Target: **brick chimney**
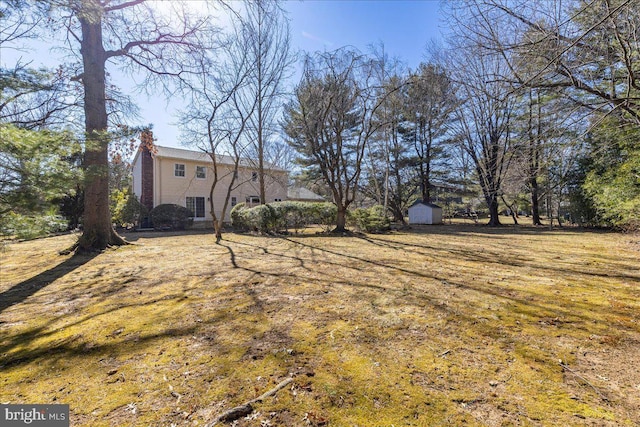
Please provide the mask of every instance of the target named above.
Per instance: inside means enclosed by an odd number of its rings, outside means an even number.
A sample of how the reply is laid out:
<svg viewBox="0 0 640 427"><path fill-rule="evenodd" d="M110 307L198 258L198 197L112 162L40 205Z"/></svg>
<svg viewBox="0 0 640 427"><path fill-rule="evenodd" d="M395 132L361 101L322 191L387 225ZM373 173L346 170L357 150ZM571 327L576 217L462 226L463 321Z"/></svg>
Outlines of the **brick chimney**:
<svg viewBox="0 0 640 427"><path fill-rule="evenodd" d="M140 202L150 211L153 207L153 189L154 176L152 151L155 151L153 144L153 133L149 130L144 130L141 136L141 142L140 149L142 150L141 157L141 193Z"/></svg>

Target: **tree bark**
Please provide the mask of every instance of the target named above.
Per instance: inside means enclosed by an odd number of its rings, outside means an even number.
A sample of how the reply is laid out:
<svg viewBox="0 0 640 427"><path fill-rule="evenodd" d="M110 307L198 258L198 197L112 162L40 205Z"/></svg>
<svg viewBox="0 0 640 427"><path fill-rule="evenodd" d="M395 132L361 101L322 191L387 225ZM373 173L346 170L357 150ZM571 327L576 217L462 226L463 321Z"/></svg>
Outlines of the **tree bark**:
<svg viewBox="0 0 640 427"><path fill-rule="evenodd" d="M102 8L96 1L86 1L80 14L80 20L82 33L81 50L83 61L82 81L84 88L84 103L86 142L83 166L84 172L84 206L83 233L78 243L78 251L83 252L99 251L113 245L122 245L127 243L113 229L109 208L108 157L109 138L107 132L107 119L105 88L105 72L106 58L102 37Z"/></svg>
<svg viewBox="0 0 640 427"><path fill-rule="evenodd" d="M263 111L262 82L261 60L262 54L260 51L258 57L258 92L257 113L258 117L257 121L258 127L257 131L258 157L258 169L259 189L260 203L264 205L267 203L266 198L265 179L264 156L264 142L263 125L264 120Z"/></svg>
<svg viewBox="0 0 640 427"><path fill-rule="evenodd" d="M501 225L499 217L499 205L498 200L496 196L491 197L487 198L487 203L489 208L490 220L488 225L492 227L496 227Z"/></svg>
<svg viewBox="0 0 640 427"><path fill-rule="evenodd" d="M333 231L337 233L342 233L347 231L346 228L346 208L343 207L338 205L336 220L336 227Z"/></svg>
<svg viewBox="0 0 640 427"><path fill-rule="evenodd" d="M540 140L542 136L542 107L540 99L540 94L536 90L536 98L534 103L533 93L530 88L529 93L529 121L528 125L529 131L529 147L528 151L529 163L529 182L531 190L531 198L533 225L542 225L540 218L539 205L539 191L538 178L540 166L541 145ZM533 117L534 105L537 106L536 116L535 137L533 133Z"/></svg>
<svg viewBox="0 0 640 427"><path fill-rule="evenodd" d="M219 243L222 239L222 221L215 219L214 218L213 222L216 240L216 243Z"/></svg>
<svg viewBox="0 0 640 427"><path fill-rule="evenodd" d="M518 219L517 221L518 216L517 209L518 207L516 202L509 204L504 197L505 196L501 196L501 198L503 202L507 207L514 222L514 225L518 225Z"/></svg>
<svg viewBox="0 0 640 427"><path fill-rule="evenodd" d="M538 183L536 177L532 177L530 181L531 191L531 199L532 215L533 225L542 225L540 217L539 198L539 190Z"/></svg>

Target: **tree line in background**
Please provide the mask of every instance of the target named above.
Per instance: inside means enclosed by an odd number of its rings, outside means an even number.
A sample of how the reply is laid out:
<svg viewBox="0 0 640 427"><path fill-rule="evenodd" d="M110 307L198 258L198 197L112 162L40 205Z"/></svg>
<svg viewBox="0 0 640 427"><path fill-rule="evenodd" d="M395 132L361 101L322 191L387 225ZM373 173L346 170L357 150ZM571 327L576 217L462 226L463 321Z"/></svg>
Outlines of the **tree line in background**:
<svg viewBox="0 0 640 427"><path fill-rule="evenodd" d="M263 0L241 3L211 2L206 10L190 10L184 2L173 2L171 13L163 13L146 1L54 1L4 0L0 2L0 43L10 47L62 27L68 33L61 45L69 54L68 61L54 70L36 70L21 62L0 71L0 225L3 234L19 234L17 230L56 230L64 217L70 227L84 226L78 249L93 250L125 243L112 228L113 219L124 223L139 210L130 188L126 158L134 138L154 139L126 118L135 117L135 104L110 81L109 66L129 75L144 76L140 86L147 92L190 99L181 117L184 142L209 154L214 170L211 194L222 181L217 166L220 156L230 156L238 169L241 159L250 159L259 173L261 201L268 181L267 165L279 162L290 169L295 158L295 181L327 196L336 205L336 231L345 231L349 209L377 204L396 221L404 221L406 210L416 199L441 204L449 215L487 214L490 226L500 225L500 214L507 211L517 223L519 214L531 215L535 225L569 220L581 224L636 229L640 226L640 0L587 0L532 2L517 0L480 0L443 3L447 24L446 45L427 48L428 59L413 70L388 56L381 44L364 53L348 48L303 55L301 79L288 94L285 85L295 65L286 14L279 2ZM219 218L210 196L217 238L221 238L222 219L228 207L228 196ZM218 26L211 17L224 13L233 24ZM226 195L240 184L231 178Z"/></svg>

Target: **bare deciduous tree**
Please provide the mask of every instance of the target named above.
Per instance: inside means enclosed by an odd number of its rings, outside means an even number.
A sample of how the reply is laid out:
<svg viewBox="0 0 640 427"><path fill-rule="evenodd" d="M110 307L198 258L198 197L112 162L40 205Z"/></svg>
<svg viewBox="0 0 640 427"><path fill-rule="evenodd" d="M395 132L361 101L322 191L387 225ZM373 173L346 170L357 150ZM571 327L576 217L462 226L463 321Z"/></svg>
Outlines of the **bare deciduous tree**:
<svg viewBox="0 0 640 427"><path fill-rule="evenodd" d="M238 21L233 27L220 49L215 52L216 57L201 61L202 72L195 75L188 88L193 99L187 110L183 112L181 121L185 127L187 140L209 156L212 162L212 183L209 190L209 210L212 217L217 244L222 238L223 221L229 206L232 191L240 184L238 170L242 162L246 162L246 155L250 146L249 123L258 103L257 98L253 98L253 104L249 104L242 96L248 86L256 64L248 49L249 44L248 33L243 30L243 21ZM214 195L220 187L224 194L221 205L217 205Z"/></svg>
<svg viewBox="0 0 640 427"><path fill-rule="evenodd" d="M363 192L392 214L395 220L404 223L404 212L417 187L415 177L409 161L410 149L400 135L404 120L405 106L408 101L406 87L406 76L395 73L384 77L380 83L381 91L378 96L383 100L377 112L376 119L381 125L369 143L367 150L366 167L365 173L366 182L363 186Z"/></svg>
<svg viewBox="0 0 640 427"><path fill-rule="evenodd" d="M510 87L500 80L496 80L495 76L501 74L505 65L499 56L486 54L472 49L458 50L460 56L455 57L452 67L453 78L458 84L457 95L463 102L456 112L455 130L462 147L473 161L474 169L489 211L489 226L500 226L499 213L499 203L502 183L515 152L510 128L513 110L513 98L508 96Z"/></svg>
<svg viewBox="0 0 640 427"><path fill-rule="evenodd" d="M560 91L575 102L595 110L609 111L617 109L624 112L629 120L640 125L640 0L551 0L542 2L495 0L477 0L463 3L454 11L459 15L471 16L473 24L465 26L463 18L455 21L463 26L459 32L479 41L483 47L499 53L509 65L508 72L500 77L509 82L515 87L552 88Z"/></svg>
<svg viewBox="0 0 640 427"><path fill-rule="evenodd" d="M246 14L243 18L243 35L245 42L246 55L253 64L247 84L243 88L243 99L246 104L245 109L252 109L255 103L255 110L251 116L249 130L251 131L257 166L260 203L267 203L266 190L268 175L266 163L275 163L279 158L271 158L269 154L284 154L275 147L270 147L271 139L276 133L276 115L280 110L280 101L284 92L284 84L294 60L290 51L291 47L289 24L282 8L277 0L253 0L245 4Z"/></svg>
<svg viewBox="0 0 640 427"><path fill-rule="evenodd" d="M33 38L37 35L35 31L42 20L38 14L30 13L29 6L25 0L5 0L0 3L0 46L6 48L8 43L19 42L28 38Z"/></svg>
<svg viewBox="0 0 640 427"><path fill-rule="evenodd" d="M376 90L380 105L374 117L379 126L367 145L364 166L364 181L362 187L363 194L373 199L387 211L393 214L394 220L404 222L403 212L408 206L408 200L413 194L415 183L408 168L407 150L400 133L404 118L405 112L404 108L407 102L406 68L398 59L390 59L385 51L384 43L379 43L371 46L371 52Z"/></svg>
<svg viewBox="0 0 640 427"><path fill-rule="evenodd" d="M84 0L78 1L58 0L41 5L48 15L51 26L65 25L67 32L67 49L81 61L80 74L73 79L81 84L83 98L85 151L83 164L84 174L85 205L83 225L84 229L77 246L80 251L90 251L99 250L111 245L120 245L126 243L112 228L109 208L108 169L108 151L110 142L107 88L108 82L107 69L109 65L119 64L124 71L148 73L145 85L159 84L168 89L167 79L171 77L180 78L186 73L197 71L189 68L195 62L189 58L200 55L203 47L197 36L207 28L208 18L194 18L185 10L178 14L179 20L170 18L177 15L161 14L143 0Z"/></svg>
<svg viewBox="0 0 640 427"><path fill-rule="evenodd" d="M333 195L333 202L337 205L336 232L346 232L346 212L350 204L355 200L367 143L381 125L375 119L375 114L383 99L378 98L376 88L371 84L373 77L373 68L371 63L356 52L344 48L333 52L318 53L315 57L306 57L302 81L296 87L294 99L285 109L285 131L292 147L296 149L300 155L300 161L304 166L318 169Z"/></svg>

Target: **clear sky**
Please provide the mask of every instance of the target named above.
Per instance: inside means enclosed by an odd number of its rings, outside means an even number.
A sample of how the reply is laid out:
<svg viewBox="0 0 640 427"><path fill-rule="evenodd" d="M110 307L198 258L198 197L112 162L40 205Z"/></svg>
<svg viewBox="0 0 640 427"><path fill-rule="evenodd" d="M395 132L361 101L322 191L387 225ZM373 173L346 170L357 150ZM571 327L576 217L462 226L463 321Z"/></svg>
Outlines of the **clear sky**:
<svg viewBox="0 0 640 427"><path fill-rule="evenodd" d="M422 59L425 45L431 39L439 38L438 16L439 2L435 0L410 1L402 0L362 0L358 1L316 0L314 1L289 1L284 4L290 16L293 42L296 48L311 52L319 50L332 50L349 45L365 51L369 45L383 42L391 58L395 56L407 62L409 66L415 67Z"/></svg>
<svg viewBox="0 0 640 427"><path fill-rule="evenodd" d="M289 15L293 49L300 52L329 51L345 46L352 46L364 52L373 44L383 43L388 56L402 61L414 69L424 58L426 44L431 40L440 39L439 4L438 0L362 0L358 1L322 0L308 0L304 1L290 0L282 3ZM175 100L166 101L157 99L147 99L146 95L134 95L133 97L140 108L141 118L139 124L153 123L158 145L180 147L178 126L172 123L176 120L173 114L180 103ZM32 66L38 66L48 54L41 51L44 47L39 50L21 53L23 60L33 59ZM3 66L10 67L15 59L15 53L2 49L0 60ZM43 65L54 66L57 64L49 62ZM296 81L291 81L288 85L293 86ZM294 79L300 75L296 71Z"/></svg>

